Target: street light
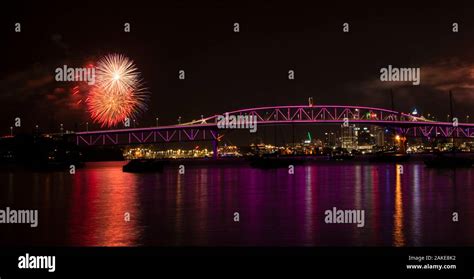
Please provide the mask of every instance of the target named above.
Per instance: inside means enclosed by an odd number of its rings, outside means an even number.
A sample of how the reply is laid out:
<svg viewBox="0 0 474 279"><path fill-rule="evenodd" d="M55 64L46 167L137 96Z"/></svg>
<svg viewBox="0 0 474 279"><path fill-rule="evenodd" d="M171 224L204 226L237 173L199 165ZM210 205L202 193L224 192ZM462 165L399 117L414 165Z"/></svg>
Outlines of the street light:
<svg viewBox="0 0 474 279"><path fill-rule="evenodd" d="M178 119L178 124L181 124L181 116L179 116Z"/></svg>
<svg viewBox="0 0 474 279"><path fill-rule="evenodd" d="M466 118L466 123L469 123L469 117L471 116L467 115Z"/></svg>
<svg viewBox="0 0 474 279"><path fill-rule="evenodd" d="M86 131L89 131L88 127L89 123L87 121L86 123Z"/></svg>
<svg viewBox="0 0 474 279"><path fill-rule="evenodd" d="M11 125L10 130L10 136L13 136L13 128Z"/></svg>
<svg viewBox="0 0 474 279"><path fill-rule="evenodd" d="M156 126L159 126L159 119L160 118L156 117Z"/></svg>

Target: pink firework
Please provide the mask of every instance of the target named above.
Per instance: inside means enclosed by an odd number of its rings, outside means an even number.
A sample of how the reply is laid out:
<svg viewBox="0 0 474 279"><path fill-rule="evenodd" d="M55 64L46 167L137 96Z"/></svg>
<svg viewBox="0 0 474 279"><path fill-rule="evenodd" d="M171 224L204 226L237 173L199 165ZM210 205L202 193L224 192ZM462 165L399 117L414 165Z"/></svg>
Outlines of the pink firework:
<svg viewBox="0 0 474 279"><path fill-rule="evenodd" d="M149 98L149 94L143 86L142 80L138 71L132 60L120 54L112 54L104 57L98 61L96 69L96 75L95 84L89 93L87 104L92 120L100 125L110 127L115 126L126 119L133 119L146 110L146 102Z"/></svg>

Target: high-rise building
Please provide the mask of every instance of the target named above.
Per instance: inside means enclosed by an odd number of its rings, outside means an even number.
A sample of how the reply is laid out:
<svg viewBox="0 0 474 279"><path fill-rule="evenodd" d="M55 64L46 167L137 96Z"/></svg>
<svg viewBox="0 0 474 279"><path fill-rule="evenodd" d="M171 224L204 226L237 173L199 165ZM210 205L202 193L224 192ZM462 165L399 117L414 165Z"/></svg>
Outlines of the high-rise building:
<svg viewBox="0 0 474 279"><path fill-rule="evenodd" d="M336 134L333 132L325 132L324 137L324 145L327 147L334 147L336 144Z"/></svg>
<svg viewBox="0 0 474 279"><path fill-rule="evenodd" d="M371 133L374 137L375 142L373 143L378 146L384 146L385 144L385 130L383 127L377 126L372 126L370 127Z"/></svg>
<svg viewBox="0 0 474 279"><path fill-rule="evenodd" d="M358 138L357 136L358 144L359 145L367 145L365 146L373 145L375 144L375 140L373 135L368 127L362 127L358 132Z"/></svg>
<svg viewBox="0 0 474 279"><path fill-rule="evenodd" d="M344 148L351 150L352 149L357 149L357 133L356 126L354 125L341 125L341 147Z"/></svg>

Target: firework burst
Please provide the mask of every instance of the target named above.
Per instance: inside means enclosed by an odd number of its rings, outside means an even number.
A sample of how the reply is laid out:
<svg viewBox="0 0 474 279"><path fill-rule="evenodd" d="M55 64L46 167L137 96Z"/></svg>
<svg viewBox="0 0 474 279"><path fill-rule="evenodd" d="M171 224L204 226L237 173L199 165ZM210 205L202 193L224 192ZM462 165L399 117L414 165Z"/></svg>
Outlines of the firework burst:
<svg viewBox="0 0 474 279"><path fill-rule="evenodd" d="M96 73L96 81L89 94L87 101L88 109L91 115L93 121L98 123L103 127L105 126L110 127L114 126L128 118L136 118L138 114L143 113L146 109L146 102L149 96L147 90L143 87L143 83L137 68L132 60L120 54L112 54L104 57L97 62Z"/></svg>

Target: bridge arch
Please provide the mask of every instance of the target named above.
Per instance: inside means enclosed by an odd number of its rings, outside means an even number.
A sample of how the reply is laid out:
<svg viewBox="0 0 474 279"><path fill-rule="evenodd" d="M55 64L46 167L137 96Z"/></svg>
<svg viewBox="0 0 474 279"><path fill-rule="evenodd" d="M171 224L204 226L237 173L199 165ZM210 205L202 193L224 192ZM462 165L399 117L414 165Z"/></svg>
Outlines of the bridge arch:
<svg viewBox="0 0 474 279"><path fill-rule="evenodd" d="M313 106L272 106L243 109L232 111L185 123L182 125L211 124L216 124L217 120L220 115L238 116L245 116L250 115L256 117L258 124L273 124L296 123L318 122L341 123L345 121L368 122L366 123L377 122L414 122L430 122L429 120L408 114L380 108L360 106L319 105Z"/></svg>
<svg viewBox="0 0 474 279"><path fill-rule="evenodd" d="M77 145L138 144L164 142L199 141L218 141L221 130L217 127L217 120L219 116L226 115L242 116L251 115L255 116L257 120L257 125L278 125L324 123L341 124L347 121L350 124L373 125L392 127L400 134L410 137L474 137L474 124L466 123L459 123L455 126L450 122L438 122L396 111L380 108L360 106L320 105L311 106L273 106L241 109L177 125L140 128L132 128L79 132L74 134Z"/></svg>

